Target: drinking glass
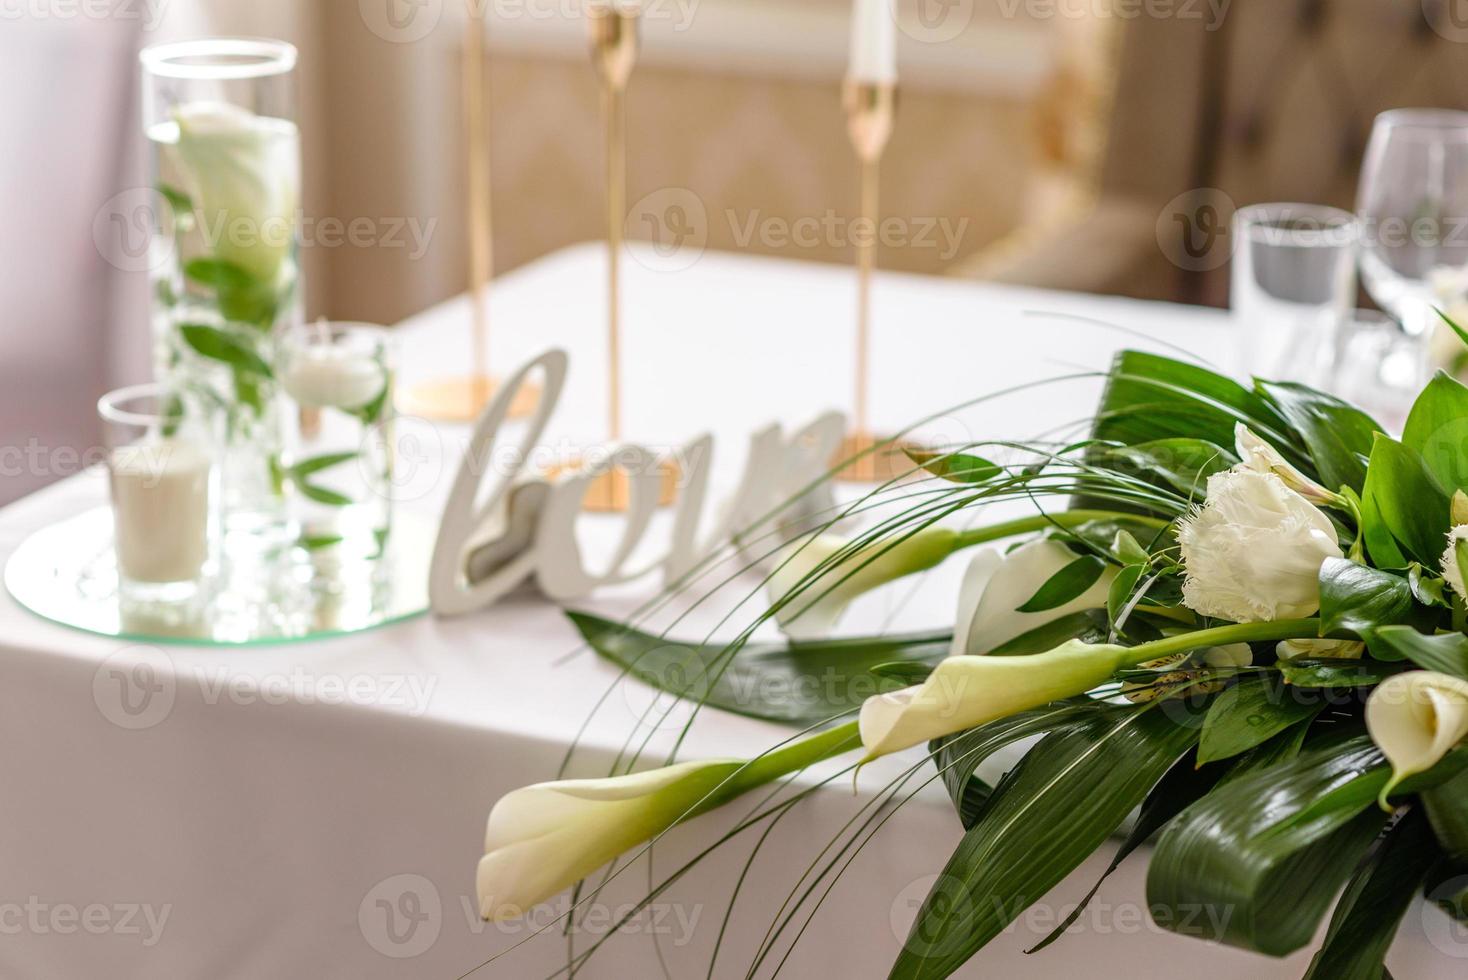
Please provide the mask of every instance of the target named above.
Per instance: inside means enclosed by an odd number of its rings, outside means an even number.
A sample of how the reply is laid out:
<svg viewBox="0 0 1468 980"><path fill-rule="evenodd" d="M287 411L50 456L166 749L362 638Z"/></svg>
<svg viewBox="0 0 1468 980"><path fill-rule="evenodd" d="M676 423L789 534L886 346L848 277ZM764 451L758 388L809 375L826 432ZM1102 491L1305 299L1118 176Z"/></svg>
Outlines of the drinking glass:
<svg viewBox="0 0 1468 980"><path fill-rule="evenodd" d="M1361 264L1362 278L1374 301L1396 317L1410 335L1430 334L1435 328L1433 277L1468 267L1468 112L1403 108L1378 115L1365 159L1357 209L1366 230Z"/></svg>
<svg viewBox="0 0 1468 980"><path fill-rule="evenodd" d="M1243 368L1250 373L1317 384L1329 367L1335 327L1353 306L1359 227L1354 215L1337 209L1310 204L1271 203L1239 209L1234 218L1235 249L1231 285L1231 308L1241 330Z"/></svg>
<svg viewBox="0 0 1468 980"><path fill-rule="evenodd" d="M1427 336L1409 334L1393 317L1375 310L1354 310L1341 321L1336 340L1332 378L1323 386L1335 395L1361 408L1392 432L1399 433L1414 402L1428 380L1429 368L1429 344Z"/></svg>
<svg viewBox="0 0 1468 980"><path fill-rule="evenodd" d="M200 404L222 416L221 489L226 548L241 560L279 551L289 536L279 470L283 431L273 370L275 332L301 322L303 297L297 252L301 183L300 137L296 121L295 48L285 42L244 38L210 38L150 46L142 52L144 128L151 150L157 259L151 260L157 378L201 393Z"/></svg>
<svg viewBox="0 0 1468 980"><path fill-rule="evenodd" d="M97 405L104 432L114 523L114 540L120 597L124 603L180 603L200 597L212 553L214 441L187 412L185 397L159 383L119 389L102 397Z"/></svg>
<svg viewBox="0 0 1468 980"><path fill-rule="evenodd" d="M355 563L380 563L389 542L392 515L393 425L393 351L387 331L369 324L323 322L289 331L281 336L278 375L290 407L287 446L282 468L292 524L299 529L298 545L325 576Z"/></svg>

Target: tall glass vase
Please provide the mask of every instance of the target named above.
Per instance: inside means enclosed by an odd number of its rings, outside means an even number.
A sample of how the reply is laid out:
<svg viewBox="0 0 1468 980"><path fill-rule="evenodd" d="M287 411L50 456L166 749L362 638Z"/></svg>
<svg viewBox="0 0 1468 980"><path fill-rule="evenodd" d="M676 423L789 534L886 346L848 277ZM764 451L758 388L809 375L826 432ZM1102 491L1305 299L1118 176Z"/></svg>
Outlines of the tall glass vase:
<svg viewBox="0 0 1468 980"><path fill-rule="evenodd" d="M158 238L168 258L153 264L156 365L160 379L190 391L221 418L221 506L226 554L232 558L272 554L293 538L287 524L282 463L283 425L275 367L277 335L302 321L303 301L298 255L301 169L294 77L296 50L284 42L237 38L214 38L152 46L142 52L144 120L152 156Z"/></svg>

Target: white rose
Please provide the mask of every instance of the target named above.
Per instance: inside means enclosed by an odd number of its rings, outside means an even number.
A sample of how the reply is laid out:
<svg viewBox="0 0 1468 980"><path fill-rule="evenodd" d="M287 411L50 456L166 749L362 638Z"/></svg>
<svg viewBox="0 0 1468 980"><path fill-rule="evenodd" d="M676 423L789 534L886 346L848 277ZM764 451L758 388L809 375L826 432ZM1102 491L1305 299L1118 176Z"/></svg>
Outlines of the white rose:
<svg viewBox="0 0 1468 980"><path fill-rule="evenodd" d="M1468 589L1465 589L1465 582L1457 561L1456 548L1458 542L1468 540L1468 525L1457 525L1448 534L1448 543L1440 561L1442 576L1460 597L1468 598Z"/></svg>
<svg viewBox="0 0 1468 980"><path fill-rule="evenodd" d="M1327 516L1290 488L1277 475L1240 468L1209 477L1205 505L1182 522L1178 533L1185 573L1183 596L1186 606L1203 615L1238 622L1258 622L1307 617L1319 608L1318 572L1325 559L1343 557L1334 528Z"/></svg>
<svg viewBox="0 0 1468 980"><path fill-rule="evenodd" d="M1338 502L1339 496L1308 477L1286 459L1271 445L1241 423L1235 423L1235 445L1237 454L1241 460L1241 467L1259 473L1272 473L1280 478L1288 487L1314 504L1327 505Z"/></svg>
<svg viewBox="0 0 1468 980"><path fill-rule="evenodd" d="M275 286L294 245L301 184L299 136L296 126L289 121L257 115L239 107L223 103L198 102L181 105L174 110L179 133L177 155L187 177L201 227L215 257L239 267L263 284Z"/></svg>

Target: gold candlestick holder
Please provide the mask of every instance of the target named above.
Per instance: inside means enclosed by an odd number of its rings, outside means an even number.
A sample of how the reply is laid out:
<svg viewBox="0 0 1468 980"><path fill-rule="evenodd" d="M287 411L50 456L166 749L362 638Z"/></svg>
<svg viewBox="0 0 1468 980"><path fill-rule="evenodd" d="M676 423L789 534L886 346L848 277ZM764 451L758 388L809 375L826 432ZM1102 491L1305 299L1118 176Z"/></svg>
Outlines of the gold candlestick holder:
<svg viewBox="0 0 1468 980"><path fill-rule="evenodd" d="M610 443L620 442L623 436L621 320L621 263L626 215L626 145L625 92L638 59L641 3L624 0L591 0L587 6L591 56L601 88L605 143L606 198L608 213L607 235L608 287L608 432ZM615 468L598 476L586 491L585 508L596 513L624 511L629 504L629 484L625 471ZM660 506L670 505L676 497L679 469L670 457L658 462L661 479ZM583 463L576 461L561 470L579 469Z"/></svg>
<svg viewBox="0 0 1468 980"><path fill-rule="evenodd" d="M897 93L895 83L876 83L847 79L843 100L848 122L848 133L860 165L860 215L863 226L871 232L856 243L858 288L854 413L853 427L839 449L836 463L848 463L836 475L843 482L882 483L911 471L913 467L905 452L913 446L875 433L870 425L869 398L871 343L871 291L876 262L880 216L880 162L894 128Z"/></svg>
<svg viewBox="0 0 1468 980"><path fill-rule="evenodd" d="M489 328L488 293L493 271L492 204L489 140L485 102L485 52L487 3L469 3L462 52L462 76L467 173L466 220L472 329L472 369L469 375L436 379L408 389L397 397L400 412L439 421L470 422L477 418L500 384L489 370ZM511 417L524 417L533 412L539 401L539 389L528 383L520 388L510 408Z"/></svg>

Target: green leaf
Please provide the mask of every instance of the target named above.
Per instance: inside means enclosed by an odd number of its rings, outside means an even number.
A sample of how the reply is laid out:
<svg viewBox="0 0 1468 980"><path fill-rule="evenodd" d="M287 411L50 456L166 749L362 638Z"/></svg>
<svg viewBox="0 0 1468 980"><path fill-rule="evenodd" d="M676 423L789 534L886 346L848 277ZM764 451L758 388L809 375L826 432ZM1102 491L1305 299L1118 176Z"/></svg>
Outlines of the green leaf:
<svg viewBox="0 0 1468 980"><path fill-rule="evenodd" d="M1171 822L1156 846L1148 872L1148 902L1158 923L1177 932L1281 956L1307 944L1353 866L1375 838L1386 818L1374 805L1374 793L1387 773L1382 755L1367 736L1303 753L1293 760L1226 783ZM1366 783L1365 792L1347 792L1357 783Z"/></svg>
<svg viewBox="0 0 1468 980"><path fill-rule="evenodd" d="M1114 362L1092 434L1096 438L1133 446L1164 439L1202 440L1221 447L1234 444L1234 424L1242 420L1288 455L1300 456L1283 417L1268 401L1233 380L1200 367L1155 354L1123 350Z"/></svg>
<svg viewBox="0 0 1468 980"><path fill-rule="evenodd" d="M320 455L302 460L291 465L289 469L291 475L297 479L302 479L358 458L358 452L342 452Z"/></svg>
<svg viewBox="0 0 1468 980"><path fill-rule="evenodd" d="M1182 811L1212 790L1220 778L1216 768L1201 768L1191 753L1177 761L1151 791L1143 803L1136 821L1106 869L1090 890L1058 926L1037 945L1027 950L1027 955L1039 952L1057 940L1078 920L1105 882L1123 861Z"/></svg>
<svg viewBox="0 0 1468 980"><path fill-rule="evenodd" d="M1425 565L1434 566L1442 552L1449 521L1449 498L1416 450L1383 436L1378 436L1369 464L1363 503L1363 532L1374 564L1380 567L1402 567L1407 561L1394 559L1403 553Z"/></svg>
<svg viewBox="0 0 1468 980"><path fill-rule="evenodd" d="M1131 533L1125 530L1118 530L1112 544L1112 552L1123 565L1146 565L1151 557L1148 552Z"/></svg>
<svg viewBox="0 0 1468 980"><path fill-rule="evenodd" d="M1372 451L1375 435L1383 431L1381 426L1364 413L1340 400L1305 386L1293 383L1258 382L1257 389L1271 401L1303 440L1322 484L1333 492L1346 485L1360 492L1366 476L1366 460Z"/></svg>
<svg viewBox="0 0 1468 980"><path fill-rule="evenodd" d="M1413 610L1412 594L1409 582L1404 578L1345 559L1329 558L1322 565L1319 573L1321 633L1333 635L1341 631L1358 634L1375 627L1402 623Z"/></svg>
<svg viewBox="0 0 1468 980"><path fill-rule="evenodd" d="M1451 316L1441 309L1434 307L1435 311L1464 344L1468 346L1468 332L1460 325Z"/></svg>
<svg viewBox="0 0 1468 980"><path fill-rule="evenodd" d="M894 980L947 977L1078 866L1107 838L1196 739L1196 725L1147 708L1111 708L1079 725L1050 734L1034 747L995 793L977 824L965 835L919 911L913 927L889 975Z"/></svg>
<svg viewBox="0 0 1468 980"><path fill-rule="evenodd" d="M392 386L390 379L371 401L354 409L345 410L350 414L356 416L364 425L369 427L376 424L381 418L390 396Z"/></svg>
<svg viewBox="0 0 1468 980"><path fill-rule="evenodd" d="M952 638L948 633L823 641L797 644L750 644L731 655L725 644L688 644L642 632L584 612L566 613L588 644L600 655L624 668L631 676L658 689L734 713L805 728L860 706L867 696L899 689L907 684L874 676L871 668L906 660L934 666L947 656Z"/></svg>
<svg viewBox="0 0 1468 980"><path fill-rule="evenodd" d="M908 449L907 454L913 462L935 476L951 482L963 484L978 484L987 482L1001 475L1004 471L1002 467L976 455L960 453L943 453Z"/></svg>
<svg viewBox="0 0 1468 980"><path fill-rule="evenodd" d="M1447 374L1440 371L1420 393L1409 415L1403 431L1402 443L1420 454L1440 486L1450 492L1468 485L1468 388Z"/></svg>
<svg viewBox="0 0 1468 980"><path fill-rule="evenodd" d="M174 213L174 219L176 223L193 212L193 202L188 194L166 183L160 182L157 186L157 190L167 201Z"/></svg>
<svg viewBox="0 0 1468 980"><path fill-rule="evenodd" d="M341 543L345 539L340 535L304 535L298 540L301 547L309 551L323 550Z"/></svg>
<svg viewBox="0 0 1468 980"><path fill-rule="evenodd" d="M997 751L1019 740L1060 730L1074 725L1107 709L1100 702L1078 699L1051 704L1020 713L965 732L937 739L929 743L935 766L950 794L964 829L971 829L981 816L994 790L976 775L977 768Z"/></svg>
<svg viewBox="0 0 1468 980"><path fill-rule="evenodd" d="M1468 680L1468 638L1459 632L1428 636L1409 626L1390 626L1371 631L1367 638L1368 645L1373 655L1390 660L1406 659L1420 667Z"/></svg>
<svg viewBox="0 0 1468 980"><path fill-rule="evenodd" d="M230 331L202 324L186 323L179 326L180 334L189 347L202 356L229 365L239 371L267 378L274 377L271 368L257 352L252 344Z"/></svg>
<svg viewBox="0 0 1468 980"><path fill-rule="evenodd" d="M1086 555L1077 558L1050 577L1033 596L1015 611L1023 613L1034 613L1047 611L1062 606L1079 598L1097 582L1106 568L1106 564L1094 556Z"/></svg>
<svg viewBox="0 0 1468 980"><path fill-rule="evenodd" d="M1114 625L1127 605L1145 569L1143 565L1129 565L1120 571L1110 586L1107 601L1107 612L1109 621Z"/></svg>
<svg viewBox="0 0 1468 980"><path fill-rule="evenodd" d="M1433 833L1444 852L1460 862L1468 862L1468 772L1463 772L1437 786L1422 791L1421 799Z"/></svg>
<svg viewBox="0 0 1468 980"><path fill-rule="evenodd" d="M280 298L272 287L257 280L243 268L221 259L196 258L185 263L184 274L190 280L214 289L221 313L226 319L259 327L268 327L273 324Z"/></svg>
<svg viewBox="0 0 1468 980"><path fill-rule="evenodd" d="M335 490L302 481L299 481L296 486L298 492L303 496L312 501L326 506L339 507L349 506L355 502L352 498Z"/></svg>
<svg viewBox="0 0 1468 980"><path fill-rule="evenodd" d="M1279 670L1288 683L1303 688L1329 689L1342 688L1374 687L1393 674L1401 672L1401 668L1367 660L1331 659L1302 659L1279 664Z"/></svg>
<svg viewBox="0 0 1468 980"><path fill-rule="evenodd" d="M1205 719L1198 755L1200 764L1231 758L1253 749L1279 733L1318 714L1325 707L1322 697L1267 679L1243 681L1225 690L1212 704Z"/></svg>
<svg viewBox="0 0 1468 980"><path fill-rule="evenodd" d="M1451 603L1444 593L1445 582L1442 578L1427 570L1421 564L1413 562L1408 569L1408 581L1415 599L1423 605L1450 609Z"/></svg>
<svg viewBox="0 0 1468 980"><path fill-rule="evenodd" d="M1438 857L1420 814L1410 813L1390 830L1355 872L1337 904L1324 943L1315 956L1303 980L1383 980L1385 973L1384 959L1402 919L1421 884Z"/></svg>
<svg viewBox="0 0 1468 980"><path fill-rule="evenodd" d="M1107 635L1106 624L1087 612L1077 612L1047 623L1010 640L989 652L987 656L1016 656L1047 652L1069 640L1079 638L1103 643Z"/></svg>
<svg viewBox="0 0 1468 980"><path fill-rule="evenodd" d="M1238 459L1232 452L1212 443L1200 439L1172 438L1152 441L1112 450L1105 456L1190 498L1202 499L1208 477L1237 465Z"/></svg>
<svg viewBox="0 0 1468 980"><path fill-rule="evenodd" d="M899 682L905 686L915 686L921 684L932 674L934 667L927 663L908 661L894 662L879 664L870 668L870 672L877 677Z"/></svg>

